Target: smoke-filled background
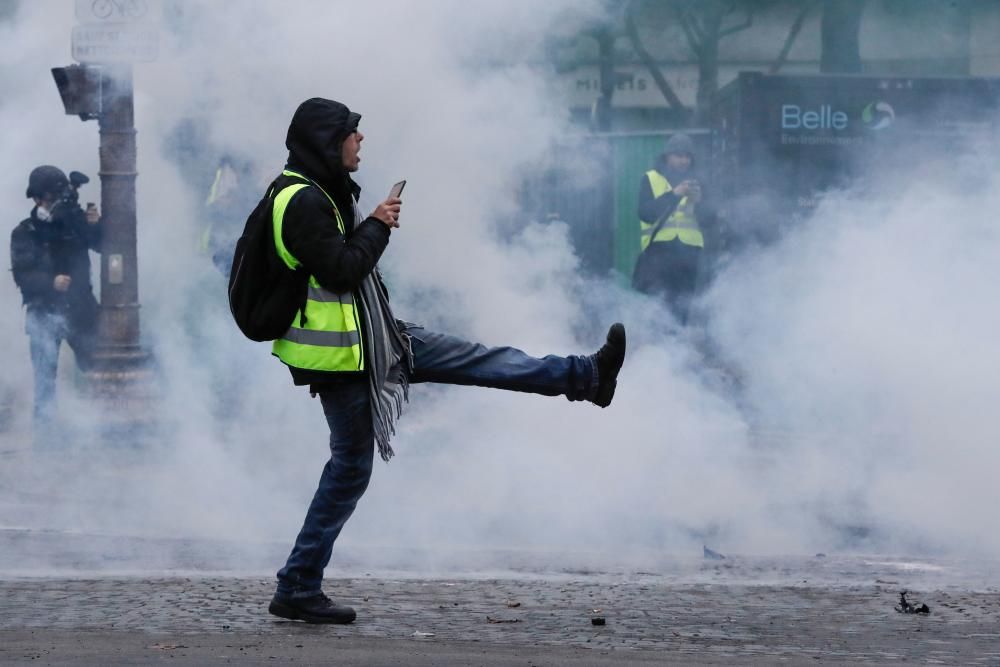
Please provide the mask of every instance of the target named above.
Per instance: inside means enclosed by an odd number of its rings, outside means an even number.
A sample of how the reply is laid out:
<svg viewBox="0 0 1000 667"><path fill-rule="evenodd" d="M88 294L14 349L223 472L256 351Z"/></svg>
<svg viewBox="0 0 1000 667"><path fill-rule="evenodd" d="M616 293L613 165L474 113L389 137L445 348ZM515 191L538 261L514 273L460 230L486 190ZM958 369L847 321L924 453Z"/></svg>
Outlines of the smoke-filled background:
<svg viewBox="0 0 1000 667"><path fill-rule="evenodd" d="M991 403L1000 392L1000 313L995 307L1000 261L998 166L993 155L924 155L880 184L892 196L864 201L848 190L829 196L809 219L774 245L733 258L700 304L713 345L681 331L657 302L579 270L566 223L529 220L517 207L519 182L571 128L547 67L538 65L545 35L564 27L565 11L601 13L575 2L206 3L186 2L163 22L159 60L135 67L139 257L143 338L158 360L165 435L143 444L94 440L86 401L75 397L70 354L63 354L59 410L82 434L63 461L30 457L31 371L19 295L11 279L0 280L2 385L18 392L12 450L3 454L6 527L68 531L113 545L116 537L219 541L212 569L276 570L299 527L328 453L321 407L261 345L243 340L227 313L223 279L197 247L214 158L198 159L199 146L245 155L261 167L261 189L284 163L284 130L297 104L311 95L338 99L362 114L362 209L367 214L399 178L408 179L401 222L382 261L398 316L492 345L513 345L539 355L594 352L611 322L626 323L630 348L613 406L606 410L558 399L462 387L416 386L394 442L397 458L376 468L371 487L335 548L334 560L409 568L539 566L653 567L711 546L731 554L795 554L842 550L997 557L1000 543L991 518L1000 496L992 475L1000 466L1000 424ZM98 202L97 125L64 115L48 69L69 63L72 2L22 2L0 29L0 126L5 128L1 190L10 229L31 209L23 194L30 168L51 163L92 175L80 199ZM131 561L114 546L91 567L184 567L183 553ZM59 567L58 553L48 553L32 566ZM0 555L0 569L23 568Z"/></svg>

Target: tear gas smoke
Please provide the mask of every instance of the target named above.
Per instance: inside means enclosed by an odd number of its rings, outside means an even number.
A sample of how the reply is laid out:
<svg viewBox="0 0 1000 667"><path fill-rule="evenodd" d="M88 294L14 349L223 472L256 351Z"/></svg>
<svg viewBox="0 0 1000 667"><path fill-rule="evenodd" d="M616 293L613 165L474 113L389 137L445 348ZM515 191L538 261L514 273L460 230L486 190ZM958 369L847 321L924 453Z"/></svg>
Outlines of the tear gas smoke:
<svg viewBox="0 0 1000 667"><path fill-rule="evenodd" d="M5 507L0 523L32 528L72 529L82 534L226 541L205 568L275 570L292 542L328 452L322 410L263 347L244 341L228 319L223 280L194 248L203 224L201 210L217 154L229 151L253 160L265 184L283 164L285 129L296 104L311 95L339 99L363 114L362 205L366 214L398 178L408 178L403 217L383 261L398 316L493 344L512 344L535 354L591 352L601 343L606 325L620 319L629 327L630 350L614 405L606 411L568 401L477 389L417 385L394 442L399 457L376 470L371 487L337 545L331 570L358 553L367 567L505 566L504 553L532 554L528 561L552 565L654 566L667 557L699 552L705 540L729 553L809 553L837 548L951 550L964 554L1000 556L1000 537L985 529L1000 492L987 476L999 463L996 419L986 403L998 390L997 310L990 308L1000 246L992 215L1000 208L994 162L989 187L970 192L934 188L935 173L954 166L931 161L892 183L891 204L857 200L850 191L829 197L811 220L775 246L734 260L704 300L709 329L736 383L656 304L609 283L580 276L565 224L525 224L513 238L498 235L497 221L517 215L517 181L569 127L556 85L541 62L543 38L579 3L298 3L294 12L277 3L168 2L158 62L136 66L140 290L144 338L163 367L164 417L170 436L142 447L80 439L70 463L34 461L26 454L30 419L23 415L6 442L16 442L4 483L20 502ZM0 118L7 132L3 192L12 225L29 208L22 194L27 173L35 164L52 163L97 175L96 126L64 115L47 69L67 63L72 3L22 3L12 22L0 23L5 89ZM3 382L20 389L19 412L29 415L31 376L18 293L9 279L0 283ZM86 404L74 398L65 356L60 411L83 434L90 428ZM142 552L130 568L188 567L182 555ZM128 554L86 563L95 568L125 567ZM32 567L60 567L51 553ZM0 569L23 568L0 555Z"/></svg>

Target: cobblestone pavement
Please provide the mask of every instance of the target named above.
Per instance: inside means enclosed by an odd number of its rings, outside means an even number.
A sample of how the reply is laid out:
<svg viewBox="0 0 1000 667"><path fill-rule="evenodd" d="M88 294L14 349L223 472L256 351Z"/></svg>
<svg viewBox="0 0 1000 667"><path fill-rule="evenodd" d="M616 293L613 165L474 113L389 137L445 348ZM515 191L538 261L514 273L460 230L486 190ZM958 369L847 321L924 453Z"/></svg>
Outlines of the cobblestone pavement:
<svg viewBox="0 0 1000 667"><path fill-rule="evenodd" d="M295 658L295 651L324 639L406 640L412 651L426 651L417 644L430 643L477 647L483 653L521 648L509 656L520 664L533 655L550 656L544 648L596 649L613 664L669 658L683 662L753 663L782 661L907 662L1000 665L1000 591L914 590L910 599L930 604L930 616L896 613L899 585L878 583L866 586L683 584L661 582L655 575L559 577L445 580L364 578L328 580L326 590L359 609L359 620L349 627L315 627L268 617L265 608L274 587L268 578L188 578L10 579L0 582L0 664L39 660L59 664L94 653L108 662L124 644L136 644L127 661L145 662L163 654L198 655L194 641L224 651L200 657L231 658L234 654L269 659ZM606 626L592 625L594 616L606 618Z"/></svg>
<svg viewBox="0 0 1000 667"><path fill-rule="evenodd" d="M426 562L411 550L394 555L341 545L326 591L359 609L358 622L346 627L312 626L278 620L265 612L274 587L272 576L221 576L210 573L224 567L240 573L266 572L283 562L288 544L140 536L69 529L50 520L51 501L33 496L30 480L16 484L20 468L10 466L0 473L0 664L58 664L93 665L169 663L173 665L288 663L298 664L529 665L913 663L1000 665L1000 567L995 563L971 563L835 554L825 557L750 558L663 560L652 571L558 570L551 563L586 562L585 556L519 552L437 554ZM930 605L930 615L907 615L893 611L904 588L912 601ZM434 562L436 574L400 569L406 563ZM378 554L388 564L369 571ZM592 625L593 617L605 618L606 625ZM485 576L486 567L502 570Z"/></svg>

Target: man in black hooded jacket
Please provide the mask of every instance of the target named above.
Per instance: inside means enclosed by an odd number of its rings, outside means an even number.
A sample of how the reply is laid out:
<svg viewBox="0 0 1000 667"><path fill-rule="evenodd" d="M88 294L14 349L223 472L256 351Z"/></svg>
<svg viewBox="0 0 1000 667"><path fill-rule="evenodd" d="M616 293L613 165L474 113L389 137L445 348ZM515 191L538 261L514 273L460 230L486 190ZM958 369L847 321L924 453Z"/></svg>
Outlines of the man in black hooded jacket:
<svg viewBox="0 0 1000 667"><path fill-rule="evenodd" d="M286 140L289 155L286 167L272 192L278 193L292 185L299 185L281 214L276 213L276 251L288 261L294 259L311 278L304 313L329 313L331 303L349 304L357 314L358 331L318 330L314 315L312 327L298 317L283 339L275 342L275 354L289 366L295 385L308 385L320 398L330 430L330 456L288 561L278 574L278 586L268 611L277 616L314 623L351 623L355 617L354 609L334 603L322 591L323 571L329 561L334 542L368 485L376 446L384 460L393 454L387 441L404 402L409 383L430 382L481 386L586 400L605 408L612 400L625 353L625 329L620 323L611 326L604 346L595 355L535 358L511 347L490 348L399 321L393 315L376 265L398 224L402 201L390 196L366 218L356 214L360 189L350 175L359 168L362 134L357 127L361 117L338 102L314 97L300 104L293 117ZM302 341L339 340L362 347L357 368L321 368L343 350L309 346Z"/></svg>

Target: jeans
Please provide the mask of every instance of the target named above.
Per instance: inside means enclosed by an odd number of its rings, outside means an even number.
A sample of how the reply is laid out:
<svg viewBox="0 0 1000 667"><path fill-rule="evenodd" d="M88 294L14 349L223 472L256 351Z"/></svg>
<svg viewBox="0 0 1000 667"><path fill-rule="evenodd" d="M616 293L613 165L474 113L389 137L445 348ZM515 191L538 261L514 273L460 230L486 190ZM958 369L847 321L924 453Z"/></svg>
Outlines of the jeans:
<svg viewBox="0 0 1000 667"><path fill-rule="evenodd" d="M334 543L369 484L374 461L374 436L367 378L328 386L319 395L330 430L331 457L323 468L318 487L286 565L278 573L277 594L283 597L306 597L320 593L324 570L330 559ZM564 395L570 400L587 400L596 392L596 369L591 356L548 356L538 359L512 347L489 348L452 336L431 332L420 327L408 326L405 330L411 337L414 365L411 383L430 382L487 387L553 396Z"/></svg>
<svg viewBox="0 0 1000 667"><path fill-rule="evenodd" d="M82 369L89 369L94 343L93 333L70 325L65 315L57 312L29 309L26 321L26 331L29 336L29 346L34 375L34 396L33 417L36 426L43 426L50 422L55 415L55 392L59 351L62 341L66 340L73 351L78 365Z"/></svg>

